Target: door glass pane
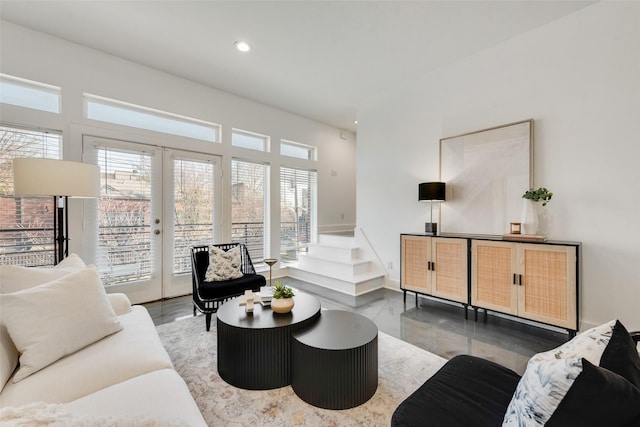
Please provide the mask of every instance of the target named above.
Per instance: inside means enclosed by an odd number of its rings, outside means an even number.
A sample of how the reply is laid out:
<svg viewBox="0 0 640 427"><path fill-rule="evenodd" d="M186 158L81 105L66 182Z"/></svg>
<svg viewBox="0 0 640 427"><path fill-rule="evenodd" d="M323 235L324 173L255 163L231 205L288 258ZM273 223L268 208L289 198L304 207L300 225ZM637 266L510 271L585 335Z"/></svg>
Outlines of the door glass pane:
<svg viewBox="0 0 640 427"><path fill-rule="evenodd" d="M151 185L152 179L151 162L152 154L122 151L110 148L97 148L98 164L101 170L101 198L98 204L98 246L96 264L104 284L112 285L151 278L152 269L151 238Z"/></svg>
<svg viewBox="0 0 640 427"><path fill-rule="evenodd" d="M232 241L246 244L252 260L255 263L264 261L265 235L265 179L268 167L266 165L242 161L233 159L232 164Z"/></svg>
<svg viewBox="0 0 640 427"><path fill-rule="evenodd" d="M316 172L282 167L280 174L281 204L281 261L296 261L298 252L306 252L314 232L315 214Z"/></svg>
<svg viewBox="0 0 640 427"><path fill-rule="evenodd" d="M54 264L53 197L14 197L13 174L13 158L42 158L59 159L62 146L62 136L55 132L34 131L0 126L0 258L4 264L27 266L45 266Z"/></svg>
<svg viewBox="0 0 640 427"><path fill-rule="evenodd" d="M174 263L173 270L175 274L191 272L190 249L193 246L209 244L215 241L213 221L214 221L214 163L189 159L175 158L173 162L174 180Z"/></svg>

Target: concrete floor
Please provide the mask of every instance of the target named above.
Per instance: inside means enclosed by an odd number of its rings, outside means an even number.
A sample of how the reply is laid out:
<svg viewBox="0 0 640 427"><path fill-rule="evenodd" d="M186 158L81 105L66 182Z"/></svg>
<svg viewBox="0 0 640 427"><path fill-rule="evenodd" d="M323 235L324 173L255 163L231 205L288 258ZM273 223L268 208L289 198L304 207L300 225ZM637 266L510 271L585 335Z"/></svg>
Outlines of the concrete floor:
<svg viewBox="0 0 640 427"><path fill-rule="evenodd" d="M293 287L315 295L320 301L323 309L348 310L362 314L375 322L379 330L428 351L449 359L458 354L470 354L492 360L522 374L526 368L527 361L533 354L553 348L567 341L568 337L566 332L548 329L489 314L486 323L482 314L476 323L472 310L465 320L463 305L453 305L436 300L420 297L416 307L414 294L408 292L406 304L401 292L386 289L382 289L360 297L352 297L291 278L279 279ZM170 322L193 315L193 308L191 296L186 296L145 304L156 325ZM203 317L202 322L204 328L205 322Z"/></svg>

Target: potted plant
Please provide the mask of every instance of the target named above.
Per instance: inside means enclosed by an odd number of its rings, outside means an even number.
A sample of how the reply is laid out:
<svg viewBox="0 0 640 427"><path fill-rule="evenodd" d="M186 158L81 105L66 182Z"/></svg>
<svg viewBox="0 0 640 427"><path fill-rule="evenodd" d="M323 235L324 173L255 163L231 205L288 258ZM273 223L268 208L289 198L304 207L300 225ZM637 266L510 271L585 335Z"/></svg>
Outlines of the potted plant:
<svg viewBox="0 0 640 427"><path fill-rule="evenodd" d="M546 206L552 198L553 194L547 188L541 187L535 190L533 188L526 191L522 196L525 201L522 213L522 223L525 234L530 234L535 235L538 231L539 222L538 213L536 206L537 203L541 203L541 206Z"/></svg>
<svg viewBox="0 0 640 427"><path fill-rule="evenodd" d="M275 282L273 297L272 295L271 306L272 310L277 313L287 313L291 311L294 306L294 301L293 296L295 295L292 288L285 286L280 280Z"/></svg>
<svg viewBox="0 0 640 427"><path fill-rule="evenodd" d="M530 200L534 202L542 202L542 206L546 206L548 202L552 199L553 193L546 188L541 187L536 190L531 189L527 191L523 194L522 198Z"/></svg>

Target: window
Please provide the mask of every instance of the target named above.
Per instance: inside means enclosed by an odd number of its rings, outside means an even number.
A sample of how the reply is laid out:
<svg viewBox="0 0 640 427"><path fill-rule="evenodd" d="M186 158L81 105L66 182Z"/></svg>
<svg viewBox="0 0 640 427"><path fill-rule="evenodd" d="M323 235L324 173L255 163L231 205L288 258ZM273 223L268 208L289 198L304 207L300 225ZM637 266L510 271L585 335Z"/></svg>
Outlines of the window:
<svg viewBox="0 0 640 427"><path fill-rule="evenodd" d="M184 158L173 158L173 173L174 233L173 242L174 248L173 273L177 274L191 272L191 247L208 244L215 239L213 223L214 219L214 164L210 162Z"/></svg>
<svg viewBox="0 0 640 427"><path fill-rule="evenodd" d="M296 261L298 252L306 252L308 245L315 234L316 222L315 215L316 193L316 172L282 167L280 171L281 213L281 261Z"/></svg>
<svg viewBox="0 0 640 427"><path fill-rule="evenodd" d="M60 113L61 97L61 89L58 87L2 74L0 74L0 102L7 104L55 113Z"/></svg>
<svg viewBox="0 0 640 427"><path fill-rule="evenodd" d="M260 262L264 261L265 237L265 214L266 208L265 185L268 169L267 165L233 159L232 164L232 241L246 244L253 262Z"/></svg>
<svg viewBox="0 0 640 427"><path fill-rule="evenodd" d="M261 151L268 151L269 137L244 131L233 129L232 134L232 145L236 147L244 148Z"/></svg>
<svg viewBox="0 0 640 427"><path fill-rule="evenodd" d="M85 94L86 117L90 119L138 128L213 142L219 142L220 125L215 124L170 113L96 96Z"/></svg>
<svg viewBox="0 0 640 427"><path fill-rule="evenodd" d="M150 277L152 271L151 236L151 193L152 177L151 160L152 154L132 152L104 147L97 147L97 160L101 170L101 197L98 204L98 239L96 264L103 283L111 285L146 279Z"/></svg>
<svg viewBox="0 0 640 427"><path fill-rule="evenodd" d="M316 148L311 146L294 142L283 140L281 140L280 149L280 154L284 156L292 157L297 158L308 160L316 160Z"/></svg>
<svg viewBox="0 0 640 427"><path fill-rule="evenodd" d="M57 132L34 131L5 127L0 127L0 257L3 263L24 266L42 266L54 264L53 197L15 197L13 187L13 176L12 159L26 157L59 159L62 147L62 136Z"/></svg>

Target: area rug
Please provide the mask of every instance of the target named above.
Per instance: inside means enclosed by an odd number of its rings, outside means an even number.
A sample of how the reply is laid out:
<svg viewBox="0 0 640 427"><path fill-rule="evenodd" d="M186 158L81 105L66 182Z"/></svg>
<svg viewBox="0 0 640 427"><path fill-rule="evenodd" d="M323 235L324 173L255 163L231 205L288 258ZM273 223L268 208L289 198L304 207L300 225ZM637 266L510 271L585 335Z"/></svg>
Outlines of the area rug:
<svg viewBox="0 0 640 427"><path fill-rule="evenodd" d="M204 317L194 317L158 326L157 330L178 372L186 382L208 426L389 426L392 414L396 407L444 364L446 360L381 332L378 337L379 381L377 391L369 401L357 407L344 410L329 410L315 407L298 398L290 386L269 390L260 391L239 389L226 383L218 374L216 353L217 339L214 318L210 332L206 332Z"/></svg>

